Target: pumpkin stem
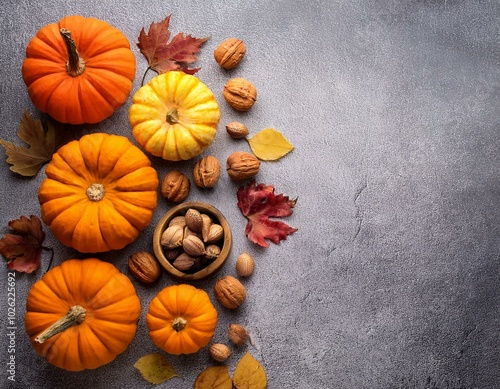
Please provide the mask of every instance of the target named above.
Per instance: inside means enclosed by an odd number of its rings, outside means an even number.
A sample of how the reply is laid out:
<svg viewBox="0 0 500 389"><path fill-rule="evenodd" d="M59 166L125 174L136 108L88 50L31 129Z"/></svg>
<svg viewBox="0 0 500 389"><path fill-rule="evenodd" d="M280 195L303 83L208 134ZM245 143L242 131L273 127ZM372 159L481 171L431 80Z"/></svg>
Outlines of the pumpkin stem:
<svg viewBox="0 0 500 389"><path fill-rule="evenodd" d="M187 322L184 318L180 317L175 318L174 321L173 320L172 327L176 332L179 332L184 329L187 323Z"/></svg>
<svg viewBox="0 0 500 389"><path fill-rule="evenodd" d="M86 193L88 198L90 201L94 201L96 202L102 200L105 194L105 189L103 185L99 183L92 183L87 189Z"/></svg>
<svg viewBox="0 0 500 389"><path fill-rule="evenodd" d="M60 333L72 326L81 324L85 320L86 314L86 309L78 305L75 305L70 308L66 316L62 318L57 321L44 331L35 338L35 342L40 343L44 343L47 339Z"/></svg>
<svg viewBox="0 0 500 389"><path fill-rule="evenodd" d="M68 53L68 61L66 65L67 72L70 76L74 77L78 76L84 72L85 68L85 61L80 57L78 52L74 41L71 36L71 31L65 28L61 28L60 33L66 45Z"/></svg>
<svg viewBox="0 0 500 389"><path fill-rule="evenodd" d="M179 116L177 108L174 108L167 112L167 116L166 119L169 124L175 124L179 122Z"/></svg>

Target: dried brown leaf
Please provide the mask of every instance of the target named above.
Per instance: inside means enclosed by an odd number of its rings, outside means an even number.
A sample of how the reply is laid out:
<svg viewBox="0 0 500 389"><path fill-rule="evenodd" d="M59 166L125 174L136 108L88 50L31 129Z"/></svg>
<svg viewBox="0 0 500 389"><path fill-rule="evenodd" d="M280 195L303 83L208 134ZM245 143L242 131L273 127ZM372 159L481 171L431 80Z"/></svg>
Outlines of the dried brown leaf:
<svg viewBox="0 0 500 389"><path fill-rule="evenodd" d="M23 114L19 125L18 136L21 140L25 142L29 147L22 146L0 139L0 144L5 148L7 157L6 161L11 165L10 170L20 175L30 177L36 175L43 165L51 160L53 154L66 140L63 134L62 127L53 121L48 121L46 130L40 120L36 120L25 110Z"/></svg>

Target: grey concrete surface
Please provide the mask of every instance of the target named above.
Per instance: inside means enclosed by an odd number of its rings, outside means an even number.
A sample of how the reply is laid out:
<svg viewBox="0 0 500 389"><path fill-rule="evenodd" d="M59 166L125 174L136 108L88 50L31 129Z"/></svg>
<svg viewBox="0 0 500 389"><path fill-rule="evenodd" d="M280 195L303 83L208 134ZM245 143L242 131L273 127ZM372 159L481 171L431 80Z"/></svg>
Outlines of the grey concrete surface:
<svg viewBox="0 0 500 389"><path fill-rule="evenodd" d="M248 150L248 144L228 138L223 124L235 120L246 122L252 134L265 127L278 128L295 146L295 150L280 161L264 163L256 180L276 186L276 191L299 199L293 215L285 221L299 230L282 243L262 250L244 237L245 220L236 207L236 185L223 173L216 190L203 191L193 188L189 200L209 201L226 215L234 233L232 256L218 275L234 274L234 260L241 251L249 251L256 260L256 273L244 282L249 296L243 307L233 312L219 308L219 320L214 340L227 342L226 327L233 321L249 327L254 345L247 348L266 369L270 388L339 389L440 388L494 389L500 387L500 204L500 4L497 0L377 1L314 0L310 1L140 0L24 1L4 0L0 11L2 35L0 42L0 138L17 142L16 131L23 109L39 116L29 99L20 72L26 46L38 29L71 13L98 17L121 29L128 36L139 65L132 93L137 90L147 64L135 45L140 29L171 14L171 31L211 37L200 53L198 77L214 91L223 112L216 139L204 155L213 154L223 162L232 151ZM159 351L148 338L145 316L150 299L164 287L175 282L165 274L150 288L133 281L143 306L137 334L127 351L98 370L70 373L51 366L34 352L23 329L26 293L43 272L16 276L15 382L8 381L7 268L0 265L1 388L148 388L133 365L142 354ZM7 222L22 215L40 214L36 194L45 172L27 180L9 172L3 149L0 153L0 232L7 233ZM231 109L222 98L222 86L234 75L250 79L258 88L258 101L249 113L241 114ZM193 356L166 356L182 378L173 378L159 388L191 388L197 375L212 363L205 348ZM248 54L239 67L229 72L217 68L211 53L223 39L234 36L246 41ZM139 239L121 251L97 256L113 263L125 273L128 255L139 250L151 250L154 225L171 206L160 200L152 222ZM132 137L127 118L130 97L122 108L102 123L77 129L83 132L103 131ZM46 244L55 248L54 266L71 257L85 257L59 244L46 227ZM173 166L189 174L195 161L174 164L151 158L161 178ZM246 348L235 348L227 363L231 374ZM215 277L196 284L211 295Z"/></svg>

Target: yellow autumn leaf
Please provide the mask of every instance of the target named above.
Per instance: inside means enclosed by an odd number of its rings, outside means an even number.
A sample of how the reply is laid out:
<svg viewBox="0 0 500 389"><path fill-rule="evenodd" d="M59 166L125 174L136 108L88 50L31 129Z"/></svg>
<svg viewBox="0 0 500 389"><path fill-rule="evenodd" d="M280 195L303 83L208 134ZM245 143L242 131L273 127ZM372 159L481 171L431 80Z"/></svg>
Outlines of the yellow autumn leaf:
<svg viewBox="0 0 500 389"><path fill-rule="evenodd" d="M267 386L267 379L265 371L258 361L248 352L247 352L237 364L233 377L233 384L236 389L265 389Z"/></svg>
<svg viewBox="0 0 500 389"><path fill-rule="evenodd" d="M149 354L142 357L134 364L134 367L138 369L145 380L146 380L152 384L159 384L175 376L178 376L174 369L168 361L163 355L156 353L152 353L154 354Z"/></svg>
<svg viewBox="0 0 500 389"><path fill-rule="evenodd" d="M224 365L219 366L209 366L198 375L194 384L194 389L232 389L232 381L229 375L228 370L228 366Z"/></svg>
<svg viewBox="0 0 500 389"><path fill-rule="evenodd" d="M293 150L294 146L284 137L282 133L272 128L265 128L247 140L255 156L262 160L272 161L277 160L284 156Z"/></svg>

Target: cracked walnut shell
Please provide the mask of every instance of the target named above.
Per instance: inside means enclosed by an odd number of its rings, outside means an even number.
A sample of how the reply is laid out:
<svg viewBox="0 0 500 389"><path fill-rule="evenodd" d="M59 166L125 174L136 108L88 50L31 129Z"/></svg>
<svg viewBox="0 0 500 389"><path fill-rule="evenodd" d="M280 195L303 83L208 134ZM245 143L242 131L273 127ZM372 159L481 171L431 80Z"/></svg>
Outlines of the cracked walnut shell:
<svg viewBox="0 0 500 389"><path fill-rule="evenodd" d="M227 102L229 104L235 109L239 111L248 111L254 104L256 100L257 96L257 91L255 86L249 81L243 78L233 78L228 81L224 87L223 92L223 96Z"/></svg>

